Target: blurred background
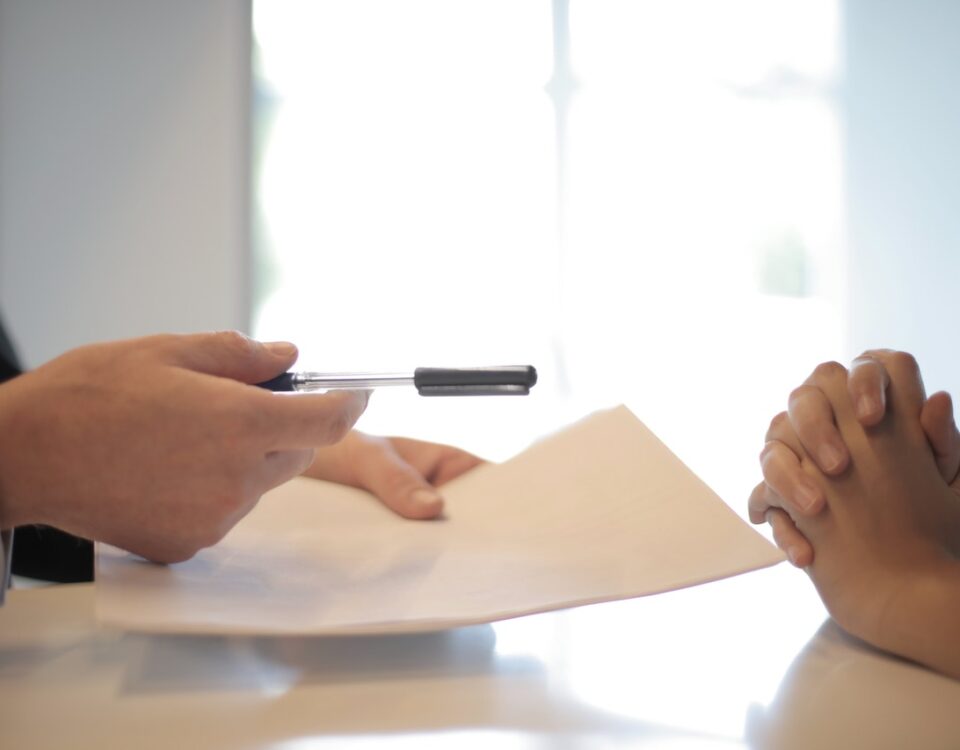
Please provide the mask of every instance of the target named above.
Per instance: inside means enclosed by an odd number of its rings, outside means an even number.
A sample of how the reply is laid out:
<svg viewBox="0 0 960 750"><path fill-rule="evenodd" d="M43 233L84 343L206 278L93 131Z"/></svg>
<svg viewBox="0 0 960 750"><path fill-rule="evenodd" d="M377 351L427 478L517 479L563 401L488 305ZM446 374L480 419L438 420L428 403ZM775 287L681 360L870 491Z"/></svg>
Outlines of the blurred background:
<svg viewBox="0 0 960 750"><path fill-rule="evenodd" d="M423 399L404 391L378 391L360 428L457 443L493 459L504 459L547 432L597 409L625 402L740 513L759 474L756 459L768 420L819 360L849 359L867 346L903 348L917 353L930 390L956 387L960 374L952 327L960 305L955 279L960 278L960 105L954 93L960 68L960 5L948 0L490 0L481 4L435 0L179 0L0 0L0 309L29 366L86 342L155 332L237 328L262 338L296 341L304 369L338 371L528 363L540 370L541 382L528 399Z"/></svg>

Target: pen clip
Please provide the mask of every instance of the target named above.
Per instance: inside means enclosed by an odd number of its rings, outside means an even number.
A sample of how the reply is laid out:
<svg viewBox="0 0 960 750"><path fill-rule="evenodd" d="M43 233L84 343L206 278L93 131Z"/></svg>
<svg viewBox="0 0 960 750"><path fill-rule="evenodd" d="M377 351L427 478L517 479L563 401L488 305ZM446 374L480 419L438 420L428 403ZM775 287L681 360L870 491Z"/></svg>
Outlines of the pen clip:
<svg viewBox="0 0 960 750"><path fill-rule="evenodd" d="M421 396L461 396L484 395L528 395L530 390L537 382L537 373L533 366L508 366L470 369L434 368L417 368L414 373L414 384Z"/></svg>

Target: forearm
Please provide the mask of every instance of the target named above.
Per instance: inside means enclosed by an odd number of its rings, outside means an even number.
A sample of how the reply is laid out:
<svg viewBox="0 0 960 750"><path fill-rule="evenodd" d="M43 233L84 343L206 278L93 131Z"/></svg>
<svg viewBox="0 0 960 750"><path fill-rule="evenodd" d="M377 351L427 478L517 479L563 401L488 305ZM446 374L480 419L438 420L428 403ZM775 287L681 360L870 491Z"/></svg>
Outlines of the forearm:
<svg viewBox="0 0 960 750"><path fill-rule="evenodd" d="M0 530L8 530L25 522L20 517L14 502L15 489L14 474L18 469L17 463L11 454L17 434L15 420L12 415L15 399L14 386L12 382L0 386Z"/></svg>
<svg viewBox="0 0 960 750"><path fill-rule="evenodd" d="M23 407L29 395L31 375L27 374L0 384L0 529L8 529L29 524L48 523L36 498L39 494L37 486L40 478L36 470L32 471L24 457L23 447L25 442L30 442L32 455L44 456L48 447L41 441L33 442L31 438L36 437L23 417L29 411Z"/></svg>
<svg viewBox="0 0 960 750"><path fill-rule="evenodd" d="M884 617L880 646L956 679L960 679L960 560L950 560L927 573L917 576L897 599L891 603Z"/></svg>

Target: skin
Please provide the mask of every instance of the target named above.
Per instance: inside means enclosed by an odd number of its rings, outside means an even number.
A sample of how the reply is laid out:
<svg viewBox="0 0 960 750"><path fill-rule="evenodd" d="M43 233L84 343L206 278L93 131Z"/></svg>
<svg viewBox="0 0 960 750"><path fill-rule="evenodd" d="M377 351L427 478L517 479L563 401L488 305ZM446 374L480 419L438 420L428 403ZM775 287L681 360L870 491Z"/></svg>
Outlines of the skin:
<svg viewBox="0 0 960 750"><path fill-rule="evenodd" d="M482 459L454 447L398 437L384 438L353 431L342 441L332 446L318 450L314 462L303 475L364 489L379 498L384 505L402 517L421 520L438 517L443 512L444 500L437 488L483 463Z"/></svg>
<svg viewBox="0 0 960 750"><path fill-rule="evenodd" d="M824 505L815 514L792 517L795 526L816 552L806 569L832 616L845 630L880 648L915 661L960 679L960 560L956 544L960 536L960 495L956 484L944 480L944 456L934 452L922 419L926 403L916 363L907 354L885 361L887 377L884 412L880 419L865 427L849 394L849 377L845 368L833 362L819 366L806 384L822 393L833 415L834 425L848 453L844 468L828 474L808 452L786 418L779 421L772 430L779 442L792 452L806 478L822 492Z"/></svg>
<svg viewBox="0 0 960 750"><path fill-rule="evenodd" d="M182 561L220 540L254 506L264 492L307 470L310 475L380 491L389 506L410 517L430 517L440 512L442 501L410 497L410 488L433 491L427 477L448 478L477 464L480 460L451 448L412 441L382 441L348 432L366 407L369 393L340 391L327 394L275 394L245 385L269 379L288 369L297 358L296 347L287 343L262 344L233 332L181 336L165 335L81 347L0 386L0 528L35 523L48 524L85 538L102 540L163 564ZM315 454L316 447L333 445L346 438L344 446ZM362 461L362 465L337 467L343 461Z"/></svg>
<svg viewBox="0 0 960 750"><path fill-rule="evenodd" d="M794 518L815 516L824 509L825 497L818 487L801 471L799 457L781 437L785 434L795 434L804 450L826 475L840 475L850 463L849 451L837 427L833 408L828 398L818 386L816 370L806 382L791 393L788 410L777 415L771 423L760 458L764 479L753 491L749 500L750 519L755 523L770 522L776 542L797 567L805 567L813 562L813 548L793 522ZM882 349L866 351L852 362L847 381L848 399L859 423L865 427L877 425L886 414L891 372L900 379L909 378L922 393L923 385L915 361L906 353ZM949 482L955 480L960 466L960 435L954 422L952 402L948 393L938 392L925 401L921 409L920 422L943 478Z"/></svg>

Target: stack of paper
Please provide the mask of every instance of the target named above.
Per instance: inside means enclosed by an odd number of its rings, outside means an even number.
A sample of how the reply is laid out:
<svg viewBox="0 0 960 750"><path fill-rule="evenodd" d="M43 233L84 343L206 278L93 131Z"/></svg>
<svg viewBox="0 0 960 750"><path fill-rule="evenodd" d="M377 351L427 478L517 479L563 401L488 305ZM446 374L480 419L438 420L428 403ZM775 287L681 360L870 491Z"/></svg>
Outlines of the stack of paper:
<svg viewBox="0 0 960 750"><path fill-rule="evenodd" d="M772 565L784 559L780 552L746 524L625 408L593 415L502 464L484 466L443 487L447 508L442 521L409 521L396 517L365 492L300 478L272 491L221 543L186 562L166 567L153 565L105 544L97 552L97 610L101 621L133 630L194 633L315 634L412 631L454 627L579 605L661 592Z"/></svg>

